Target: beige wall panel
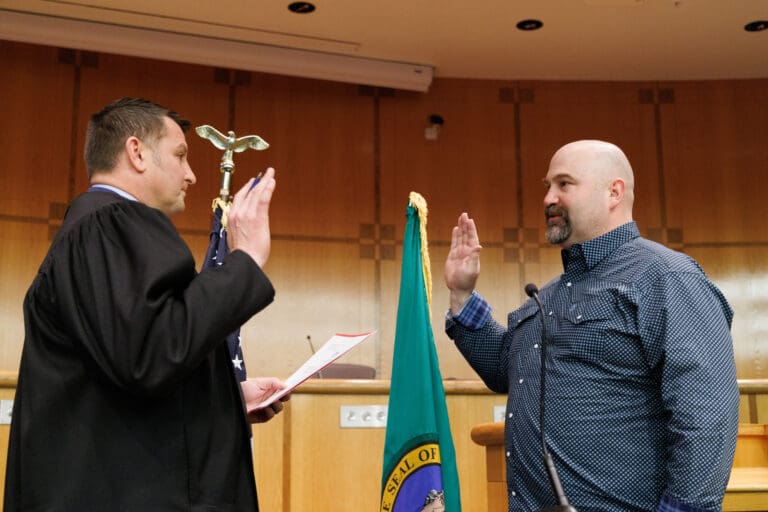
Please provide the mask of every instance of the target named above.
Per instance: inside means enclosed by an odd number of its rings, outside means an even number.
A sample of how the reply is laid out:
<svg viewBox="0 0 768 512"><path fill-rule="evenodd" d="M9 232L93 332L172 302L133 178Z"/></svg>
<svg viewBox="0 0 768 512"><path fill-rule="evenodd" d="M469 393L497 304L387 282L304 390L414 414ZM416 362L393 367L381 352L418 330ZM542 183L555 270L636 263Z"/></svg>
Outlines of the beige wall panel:
<svg viewBox="0 0 768 512"><path fill-rule="evenodd" d="M737 368L737 377L741 379L764 379L768 377L768 247L746 247L732 246L730 247L686 247L685 252L697 260L707 274L725 295L734 311L732 331Z"/></svg>
<svg viewBox="0 0 768 512"><path fill-rule="evenodd" d="M765 227L765 220L768 216L768 202L753 197L755 192L768 188L768 148L766 130L768 123L768 80L674 83L674 103L663 104L661 129L664 142L664 161L670 227L682 229L683 243L718 242L768 242L768 231Z"/></svg>
<svg viewBox="0 0 768 512"><path fill-rule="evenodd" d="M271 256L265 269L276 290L275 301L245 324L241 332L246 364L251 375L271 375L286 377L295 371L312 353L306 336L310 336L316 350L335 333L359 333L377 329L374 315L375 305L372 277L372 260L359 259L357 245L323 242L305 242L273 241ZM376 336L364 341L338 361L376 366Z"/></svg>
<svg viewBox="0 0 768 512"><path fill-rule="evenodd" d="M196 267L199 271L203 261L210 241L208 232L201 232L202 230L183 230L179 232L189 247L195 259Z"/></svg>
<svg viewBox="0 0 768 512"><path fill-rule="evenodd" d="M0 214L43 219L49 218L51 203L66 204L69 180L69 160L72 129L71 115L73 80L73 67L59 62L59 51L54 48L0 41L0 60L5 70L0 85L0 153L2 160L0 175Z"/></svg>
<svg viewBox="0 0 768 512"><path fill-rule="evenodd" d="M399 298L402 261L402 246L399 244L392 259L380 262L380 285L378 311L380 322L378 360L380 370L376 376L381 379L391 379L395 333ZM432 321L433 331L437 345L439 331L435 329L436 321L433 313ZM404 225L396 231L396 237L402 241ZM433 273L435 268L433 259L432 265ZM433 295L433 305L436 303Z"/></svg>
<svg viewBox="0 0 768 512"><path fill-rule="evenodd" d="M523 187L523 225L527 228L537 228L540 242L545 243L544 233L543 198L546 191L541 181L546 175L551 157L558 148L567 143L582 139L600 139L616 144L624 150L632 164L636 179L637 189L634 215L642 231L660 227L659 176L657 166L654 105L640 102L640 91L650 89L643 83L559 82L532 82L521 84L521 88L530 88L533 92L533 101L521 104L521 144Z"/></svg>
<svg viewBox="0 0 768 512"><path fill-rule="evenodd" d="M83 67L78 112L78 126L76 191L81 192L87 188L87 178L82 157L82 151L86 126L91 115L113 101L122 97L139 97L148 99L178 112L183 117L191 121L193 127L185 134L190 149L189 161L197 177L197 184L191 187L186 197L186 211L172 219L180 229L207 231L210 227L211 209L211 200L218 195L220 187L219 165L222 152L194 133L194 127L203 124L210 124L222 131L227 131L228 84L214 82L214 68L104 54L99 54L97 67Z"/></svg>
<svg viewBox="0 0 768 512"><path fill-rule="evenodd" d="M400 244L395 252L394 259L381 262L380 271L381 286L379 307L381 328L380 333L380 339L379 362L381 370L378 375L380 379L390 379L392 374L397 315L398 311L402 262L402 248ZM445 363L444 352L440 350L442 337L442 329L439 318L432 312L432 320L433 332L442 374L445 379L449 375L445 373L444 361ZM435 306L439 307L439 302L445 302L434 297L439 297L440 286L444 286L441 281L434 281L433 297L433 312ZM397 238L402 240L404 225L396 233ZM451 350L447 350L448 359L454 359ZM434 276L435 268L434 256L432 256L432 270Z"/></svg>
<svg viewBox="0 0 768 512"><path fill-rule="evenodd" d="M23 301L27 290L35 276L49 246L48 234L49 230L48 224L21 222L0 221L0 294L0 365L0 371L18 372L24 336Z"/></svg>
<svg viewBox="0 0 768 512"><path fill-rule="evenodd" d="M514 104L499 102L499 83L488 81L437 79L429 94L395 93L394 97L381 99L381 189L382 223L402 226L409 193L414 190L425 196L429 209L429 232L431 240L447 242L460 213L465 210L476 220L483 240L501 242L503 227L517 224L514 122ZM430 114L441 115L445 121L437 140L425 140L425 132Z"/></svg>
<svg viewBox="0 0 768 512"><path fill-rule="evenodd" d="M524 285L530 282L537 285L540 289L551 280L563 273L563 267L561 254L561 250L559 246L542 246L538 253L538 261L534 262L527 262L525 266L525 278L521 285L523 289L520 293L520 300L517 304L521 304L526 297L524 291Z"/></svg>
<svg viewBox="0 0 768 512"><path fill-rule="evenodd" d="M258 155L243 155L259 162L249 167L250 175L268 165L276 167L278 184L270 214L273 233L277 235L322 238L360 238L361 224L371 224L374 218L373 98L359 94L356 86L317 81L255 75L253 83L249 87L238 88L236 119L243 131L260 133L272 146Z"/></svg>

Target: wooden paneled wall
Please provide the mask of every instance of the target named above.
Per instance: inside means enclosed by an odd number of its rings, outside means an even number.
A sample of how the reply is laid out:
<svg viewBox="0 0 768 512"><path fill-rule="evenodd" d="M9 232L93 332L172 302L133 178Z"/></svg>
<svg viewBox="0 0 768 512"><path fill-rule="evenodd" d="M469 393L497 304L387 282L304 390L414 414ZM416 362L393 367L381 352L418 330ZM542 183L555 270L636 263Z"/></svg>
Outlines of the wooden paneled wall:
<svg viewBox="0 0 768 512"><path fill-rule="evenodd" d="M22 298L72 197L87 188L81 153L88 115L119 96L144 96L177 110L194 123L261 135L272 145L268 151L238 154L235 187L270 164L277 169L278 185L272 207L273 252L266 269L277 289L276 302L242 329L247 366L252 373L286 376L310 353L307 337L319 345L333 333L378 329L377 337L354 350L344 361L375 366L381 379L390 376L406 201L411 189L422 193L428 201L430 247L434 278L433 323L444 378L469 380L476 377L441 329L448 297L441 278L452 225L463 210L475 217L484 247L479 289L494 304L498 320L522 301L525 282L544 283L561 271L559 251L544 242L541 181L553 152L564 143L581 138L604 138L624 148L634 166L637 184L636 218L644 235L691 254L723 290L736 311L733 329L739 379L768 379L768 203L761 195L768 187L768 79L747 81L644 83L499 82L484 80L436 79L428 93L414 93L62 49L2 41L0 47L3 76L0 93L0 370L16 371L23 341ZM220 152L190 132L191 162L199 180L188 196L187 211L174 220L199 260L207 243L211 199L218 193ZM446 120L438 140L424 140L429 114L439 114Z"/></svg>

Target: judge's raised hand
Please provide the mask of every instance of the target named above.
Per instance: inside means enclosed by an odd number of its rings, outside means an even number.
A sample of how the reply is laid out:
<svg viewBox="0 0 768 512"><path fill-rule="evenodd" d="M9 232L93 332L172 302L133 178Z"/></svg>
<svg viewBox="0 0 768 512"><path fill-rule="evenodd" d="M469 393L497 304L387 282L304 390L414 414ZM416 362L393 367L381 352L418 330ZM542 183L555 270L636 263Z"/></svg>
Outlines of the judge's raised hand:
<svg viewBox="0 0 768 512"><path fill-rule="evenodd" d="M227 235L227 240L230 251L241 250L250 255L259 266L263 267L268 259L271 247L269 219L269 208L272 195L276 185L274 168L269 167L259 182L252 189L251 187L255 178L248 181L245 186L238 191L234 198L228 214Z"/></svg>
<svg viewBox="0 0 768 512"><path fill-rule="evenodd" d="M452 230L451 246L445 264L445 282L450 291L450 302L451 310L454 315L459 313L461 307L474 290L480 271L480 254L481 247L474 222L465 212L459 216L457 225Z"/></svg>
<svg viewBox="0 0 768 512"><path fill-rule="evenodd" d="M284 388L285 384L279 379L272 377L260 377L258 378L250 378L240 383L243 396L246 405L252 403L257 404L265 400L278 391ZM262 423L270 420L277 414L283 410L283 403L291 398L289 393L266 407L249 412L248 417L251 423Z"/></svg>

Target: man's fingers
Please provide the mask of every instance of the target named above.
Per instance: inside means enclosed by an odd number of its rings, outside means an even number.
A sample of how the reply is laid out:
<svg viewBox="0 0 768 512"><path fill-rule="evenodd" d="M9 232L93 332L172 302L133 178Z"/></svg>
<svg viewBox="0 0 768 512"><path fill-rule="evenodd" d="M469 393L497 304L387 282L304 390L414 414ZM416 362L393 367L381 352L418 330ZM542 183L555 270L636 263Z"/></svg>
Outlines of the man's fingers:
<svg viewBox="0 0 768 512"><path fill-rule="evenodd" d="M451 240L451 245L450 250L453 251L458 248L460 235L459 232L459 228L460 227L456 226L452 229Z"/></svg>

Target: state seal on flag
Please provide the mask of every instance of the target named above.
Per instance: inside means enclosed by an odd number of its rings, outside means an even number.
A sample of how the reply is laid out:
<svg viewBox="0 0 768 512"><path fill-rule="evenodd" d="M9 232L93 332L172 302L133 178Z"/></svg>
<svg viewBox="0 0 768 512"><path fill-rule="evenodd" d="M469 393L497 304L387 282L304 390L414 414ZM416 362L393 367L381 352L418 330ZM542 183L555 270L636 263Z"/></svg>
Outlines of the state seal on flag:
<svg viewBox="0 0 768 512"><path fill-rule="evenodd" d="M403 455L387 477L382 496L381 512L415 512L425 511L435 512L444 511L444 496L441 467L440 449L438 444L433 442L424 442L412 448Z"/></svg>

